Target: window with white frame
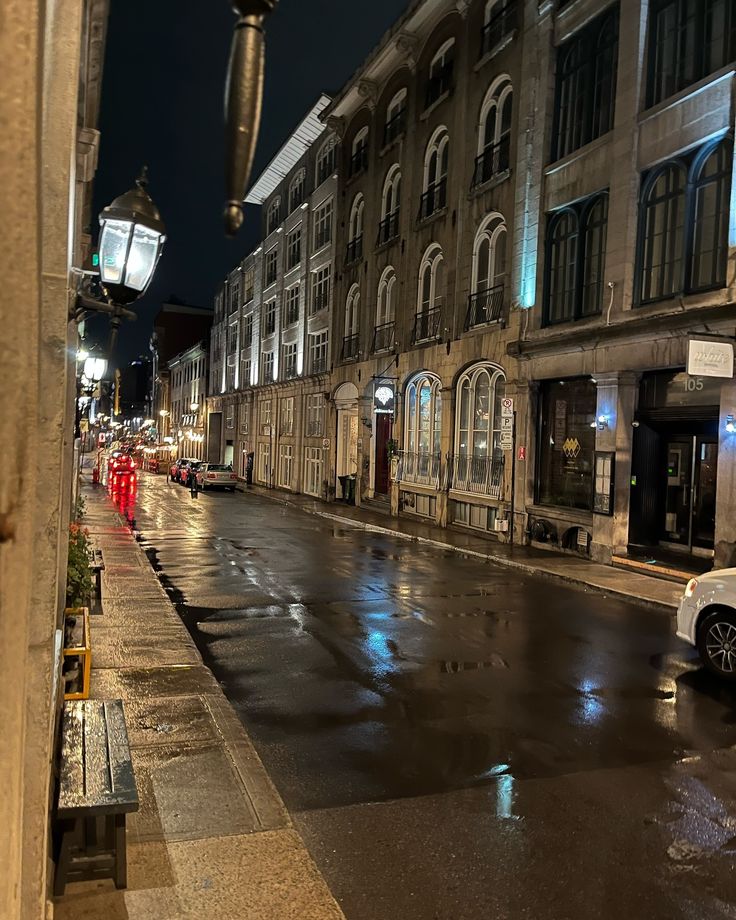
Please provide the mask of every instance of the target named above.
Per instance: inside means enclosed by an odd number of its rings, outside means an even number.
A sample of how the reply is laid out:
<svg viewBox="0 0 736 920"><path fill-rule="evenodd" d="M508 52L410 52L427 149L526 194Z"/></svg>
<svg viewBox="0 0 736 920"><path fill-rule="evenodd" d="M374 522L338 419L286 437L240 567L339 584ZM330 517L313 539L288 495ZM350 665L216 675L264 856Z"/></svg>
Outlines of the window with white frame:
<svg viewBox="0 0 736 920"><path fill-rule="evenodd" d="M324 432L324 396L320 393L318 394L310 394L306 396L305 417L305 436L310 437L322 437Z"/></svg>
<svg viewBox="0 0 736 920"><path fill-rule="evenodd" d="M266 253L265 264L265 285L268 286L272 284L277 280L278 272L278 247L276 245Z"/></svg>
<svg viewBox="0 0 736 920"><path fill-rule="evenodd" d="M266 336L272 335L275 331L276 327L276 299L274 298L268 301L267 301L264 307L264 318L263 335Z"/></svg>
<svg viewBox="0 0 736 920"><path fill-rule="evenodd" d="M428 217L445 207L447 202L447 178L449 155L449 135L445 126L440 126L435 131L430 139L425 152L423 175L423 193L421 197L419 217L423 219Z"/></svg>
<svg viewBox="0 0 736 920"><path fill-rule="evenodd" d="M363 224L365 203L364 196L360 193L355 196L352 204L349 218L348 237L348 241L346 253L346 263L349 264L361 258L363 249Z"/></svg>
<svg viewBox="0 0 736 920"><path fill-rule="evenodd" d="M293 211L304 201L305 183L305 172L302 168L293 178L289 187L289 213Z"/></svg>
<svg viewBox="0 0 736 920"><path fill-rule="evenodd" d="M241 435L248 435L250 428L249 422L250 410L250 403L246 404L245 403L241 405L239 431Z"/></svg>
<svg viewBox="0 0 736 920"><path fill-rule="evenodd" d="M252 383L252 359L249 357L245 357L241 359L240 386L243 387L249 387Z"/></svg>
<svg viewBox="0 0 736 920"><path fill-rule="evenodd" d="M351 150L351 157L349 167L349 176L353 176L362 172L367 168L368 162L368 127L366 126L358 131L353 140Z"/></svg>
<svg viewBox="0 0 736 920"><path fill-rule="evenodd" d="M299 319L300 307L300 286L297 284L287 289L285 293L284 324L288 326L297 323Z"/></svg>
<svg viewBox="0 0 736 920"><path fill-rule="evenodd" d="M277 197L269 203L267 214L267 233L272 233L278 226L280 222L281 201L279 196Z"/></svg>
<svg viewBox="0 0 736 920"><path fill-rule="evenodd" d="M266 427L271 425L272 421L272 399L264 399L266 400L261 400L259 408L260 422L261 431L263 431Z"/></svg>
<svg viewBox="0 0 736 920"><path fill-rule="evenodd" d="M454 65L455 41L451 38L444 42L437 51L430 62L428 83L426 88L425 107L428 107L438 100L442 95L451 89Z"/></svg>
<svg viewBox="0 0 736 920"><path fill-rule="evenodd" d="M472 185L477 186L505 173L510 168L510 145L512 121L512 104L513 96L511 78L504 74L494 80L488 90L481 106L478 128L477 148Z"/></svg>
<svg viewBox="0 0 736 920"><path fill-rule="evenodd" d="M249 267L244 273L244 302L247 304L253 299L254 295L255 271L254 267Z"/></svg>
<svg viewBox="0 0 736 920"><path fill-rule="evenodd" d="M517 0L487 0L484 11L484 19L481 34L480 58L497 47L512 34L516 26L517 16Z"/></svg>
<svg viewBox="0 0 736 920"><path fill-rule="evenodd" d="M281 488L290 489L292 484L293 466L293 445L282 445L279 448L278 485Z"/></svg>
<svg viewBox="0 0 736 920"><path fill-rule="evenodd" d="M505 376L502 369L486 361L472 366L463 373L457 382L456 397L455 457L453 487L463 491L480 492L500 498L504 455L500 442L502 424L501 401L505 393Z"/></svg>
<svg viewBox="0 0 736 920"><path fill-rule="evenodd" d="M315 497L320 497L322 493L323 470L323 452L321 448L315 447L307 447L305 450L304 492Z"/></svg>
<svg viewBox="0 0 736 920"><path fill-rule="evenodd" d="M301 224L286 235L286 270L289 271L297 266L301 260Z"/></svg>
<svg viewBox="0 0 736 920"><path fill-rule="evenodd" d="M294 418L295 396L282 398L280 405L280 433L284 435L293 435L294 431Z"/></svg>
<svg viewBox="0 0 736 920"><path fill-rule="evenodd" d="M342 358L346 360L357 358L359 337L358 332L359 326L360 292L357 284L353 284L350 289L346 300L344 324L344 334L342 354Z"/></svg>
<svg viewBox="0 0 736 920"><path fill-rule="evenodd" d="M476 234L473 250L471 286L466 323L466 328L501 320L504 298L504 287L506 275L506 226L503 216L495 211L484 218Z"/></svg>
<svg viewBox="0 0 736 920"><path fill-rule="evenodd" d="M283 368L282 379L294 379L297 375L297 342L284 344L282 348L282 362Z"/></svg>
<svg viewBox="0 0 736 920"><path fill-rule="evenodd" d="M384 145L387 145L397 138L404 132L406 123L406 113L407 91L406 87L403 87L397 91L391 99L386 110L386 119L384 127Z"/></svg>
<svg viewBox="0 0 736 920"><path fill-rule="evenodd" d="M401 185L401 172L398 164L394 164L389 169L386 176L382 192L381 217L378 234L377 245L381 245L397 237L399 232L400 197Z"/></svg>
<svg viewBox="0 0 736 920"><path fill-rule="evenodd" d="M251 347L253 340L253 314L251 313L243 317L241 325L241 344L242 348L247 348Z"/></svg>
<svg viewBox="0 0 736 920"><path fill-rule="evenodd" d="M324 142L317 155L316 164L316 185L319 186L334 173L336 164L337 138L333 135Z"/></svg>
<svg viewBox="0 0 736 920"><path fill-rule="evenodd" d="M442 248L434 242L426 250L420 265L416 314L413 338L415 342L434 338L438 334L443 300L444 276L444 262Z"/></svg>
<svg viewBox="0 0 736 920"><path fill-rule="evenodd" d="M312 273L312 285L311 294L310 315L328 307L329 306L331 286L331 265L328 264L319 268Z"/></svg>
<svg viewBox="0 0 736 920"><path fill-rule="evenodd" d="M395 295L397 279L395 271L392 266L387 266L384 270L379 281L376 310L376 322L374 332L373 351L378 352L392 348L394 344L395 322Z"/></svg>
<svg viewBox="0 0 736 920"><path fill-rule="evenodd" d="M236 275L229 283L229 312L231 313L237 311L240 305L240 276Z"/></svg>
<svg viewBox="0 0 736 920"><path fill-rule="evenodd" d="M321 204L314 212L314 250L316 251L327 245L331 241L332 233L333 202L331 198Z"/></svg>
<svg viewBox="0 0 736 920"><path fill-rule="evenodd" d="M328 344L328 330L323 331L309 335L309 346L310 370L312 374L323 373L327 370Z"/></svg>
<svg viewBox="0 0 736 920"><path fill-rule="evenodd" d="M262 383L269 383L274 381L274 355L273 351L262 352L261 359L261 367Z"/></svg>
<svg viewBox="0 0 736 920"><path fill-rule="evenodd" d="M405 390L404 407L405 411L404 454L402 458L400 474L402 479L430 485L438 485L440 476L442 408L441 385L439 378L435 375L427 372L422 372L410 380Z"/></svg>
<svg viewBox="0 0 736 920"><path fill-rule="evenodd" d="M258 447L257 476L258 480L267 485L271 485L271 447L270 443L259 442Z"/></svg>
<svg viewBox="0 0 736 920"><path fill-rule="evenodd" d="M233 429L235 426L235 408L234 404L228 404L225 409L225 419L226 423L225 425L226 429Z"/></svg>

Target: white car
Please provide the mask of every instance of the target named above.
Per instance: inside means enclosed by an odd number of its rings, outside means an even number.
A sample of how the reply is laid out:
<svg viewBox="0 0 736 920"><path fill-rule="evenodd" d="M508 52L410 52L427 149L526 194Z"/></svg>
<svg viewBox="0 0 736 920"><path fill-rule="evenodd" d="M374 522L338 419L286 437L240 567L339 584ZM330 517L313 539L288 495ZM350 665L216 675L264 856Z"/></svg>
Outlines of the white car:
<svg viewBox="0 0 736 920"><path fill-rule="evenodd" d="M201 463L196 472L197 485L203 490L217 488L229 489L234 492L237 484L237 476L230 465L223 464Z"/></svg>
<svg viewBox="0 0 736 920"><path fill-rule="evenodd" d="M679 605L677 616L677 636L697 648L704 665L714 673L723 678L736 680L736 567L714 571L692 578L688 583Z"/></svg>

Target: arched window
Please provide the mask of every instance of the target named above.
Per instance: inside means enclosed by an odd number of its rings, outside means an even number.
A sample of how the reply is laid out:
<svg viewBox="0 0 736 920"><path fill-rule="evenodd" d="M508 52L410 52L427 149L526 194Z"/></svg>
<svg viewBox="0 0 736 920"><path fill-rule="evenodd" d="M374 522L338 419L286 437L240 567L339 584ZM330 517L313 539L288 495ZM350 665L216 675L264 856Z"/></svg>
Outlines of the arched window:
<svg viewBox="0 0 736 920"><path fill-rule="evenodd" d="M360 292L357 284L354 284L350 289L346 300L344 333L346 337L356 335L358 331L360 299Z"/></svg>
<svg viewBox="0 0 736 920"><path fill-rule="evenodd" d="M403 480L432 484L438 480L441 454L441 432L442 410L441 383L436 375L426 372L422 372L411 379L406 386L404 401L405 412L404 447L405 454L402 462Z"/></svg>
<svg viewBox="0 0 736 920"><path fill-rule="evenodd" d="M516 25L516 12L517 0L487 0L484 10L484 22L481 34L481 41L480 58L499 46L513 31Z"/></svg>
<svg viewBox="0 0 736 920"><path fill-rule="evenodd" d="M574 34L558 51L558 74L556 94L556 130L554 134L553 160L562 158L610 130L613 124L617 70L619 22L617 8L600 16Z"/></svg>
<svg viewBox="0 0 736 920"><path fill-rule="evenodd" d="M318 151L316 162L316 185L318 186L324 182L328 177L334 173L336 164L337 137L334 134L327 138Z"/></svg>
<svg viewBox="0 0 736 920"><path fill-rule="evenodd" d="M373 348L374 352L389 350L394 347L395 317L396 274L392 266L388 266L384 270L379 281L376 306L376 323L374 331Z"/></svg>
<svg viewBox="0 0 736 920"><path fill-rule="evenodd" d="M351 208L349 222L349 241L347 246L346 261L347 265L362 257L363 226L365 202L363 194L359 192L354 199Z"/></svg>
<svg viewBox="0 0 736 920"><path fill-rule="evenodd" d="M506 273L506 224L501 214L491 213L483 220L476 235L473 250L471 287L472 291L469 301L466 328L501 320L504 298L504 285Z"/></svg>
<svg viewBox="0 0 736 920"><path fill-rule="evenodd" d="M399 164L394 164L388 171L384 184L382 194L381 216L377 244L381 245L398 236L399 230L399 220L401 177Z"/></svg>
<svg viewBox="0 0 736 920"><path fill-rule="evenodd" d="M386 110L386 119L384 127L384 145L389 144L404 132L406 120L406 110L407 90L404 86L394 94L389 103Z"/></svg>
<svg viewBox="0 0 736 920"><path fill-rule="evenodd" d="M415 342L428 340L436 337L440 328L444 283L444 261L441 247L434 242L427 249L421 261L418 280L418 299L413 338Z"/></svg>
<svg viewBox="0 0 736 920"><path fill-rule="evenodd" d="M602 193L568 207L552 215L548 224L544 319L546 325L592 316L600 312L602 307L603 283L607 237L608 193Z"/></svg>
<svg viewBox="0 0 736 920"><path fill-rule="evenodd" d="M350 164L349 165L349 176L353 176L362 172L367 168L368 162L368 127L366 126L357 131L352 143Z"/></svg>
<svg viewBox="0 0 736 920"><path fill-rule="evenodd" d="M281 201L280 197L276 197L269 203L267 214L267 233L272 233L278 226L280 222L281 213Z"/></svg>
<svg viewBox="0 0 736 920"><path fill-rule="evenodd" d="M426 92L425 107L428 107L451 89L454 64L455 39L451 38L444 42L436 52L431 60L429 68L429 75Z"/></svg>
<svg viewBox="0 0 736 920"><path fill-rule="evenodd" d="M420 209L420 218L426 218L446 206L446 190L449 154L449 136L447 130L444 126L440 126L435 131L430 139L425 152L423 178L423 192Z"/></svg>
<svg viewBox="0 0 736 920"><path fill-rule="evenodd" d="M505 376L502 369L490 363L475 364L462 374L457 383L456 400L455 461L454 465L453 488L463 491L484 493L499 496L501 487L504 453L500 446L501 418L500 404L505 392Z"/></svg>
<svg viewBox="0 0 736 920"><path fill-rule="evenodd" d="M294 210L304 201L305 183L305 170L301 168L292 179L289 188L289 213Z"/></svg>
<svg viewBox="0 0 736 920"><path fill-rule="evenodd" d="M510 165L510 146L513 91L510 78L506 75L501 75L491 84L482 104L478 128L478 143L473 180L473 186L483 183L508 170Z"/></svg>
<svg viewBox="0 0 736 920"><path fill-rule="evenodd" d="M646 183L640 212L643 229L643 240L640 300L646 302L670 296L683 289L683 266L687 171L682 163L669 163L653 174Z"/></svg>
<svg viewBox="0 0 736 920"><path fill-rule="evenodd" d="M730 143L721 142L708 153L703 162L697 164L693 182L693 234L690 273L690 289L701 290L725 285L728 249L729 203L730 193L732 152Z"/></svg>

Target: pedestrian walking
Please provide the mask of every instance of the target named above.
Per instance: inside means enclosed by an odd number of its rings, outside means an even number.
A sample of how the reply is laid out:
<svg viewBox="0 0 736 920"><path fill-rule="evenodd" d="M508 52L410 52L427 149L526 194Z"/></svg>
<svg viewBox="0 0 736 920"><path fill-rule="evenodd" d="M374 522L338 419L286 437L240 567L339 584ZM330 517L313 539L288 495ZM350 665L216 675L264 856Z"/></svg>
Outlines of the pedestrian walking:
<svg viewBox="0 0 736 920"><path fill-rule="evenodd" d="M190 491L192 498L198 498L198 486L197 479L195 471L190 469L189 473Z"/></svg>

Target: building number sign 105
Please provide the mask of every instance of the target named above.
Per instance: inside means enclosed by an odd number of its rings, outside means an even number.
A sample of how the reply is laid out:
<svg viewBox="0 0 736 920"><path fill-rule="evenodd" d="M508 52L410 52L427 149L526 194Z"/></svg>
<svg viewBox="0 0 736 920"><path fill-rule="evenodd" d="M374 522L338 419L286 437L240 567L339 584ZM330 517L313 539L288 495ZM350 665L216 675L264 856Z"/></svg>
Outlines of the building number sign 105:
<svg viewBox="0 0 736 920"><path fill-rule="evenodd" d="M684 389L689 392L701 391L704 387L704 383L701 377L686 376L684 382Z"/></svg>

